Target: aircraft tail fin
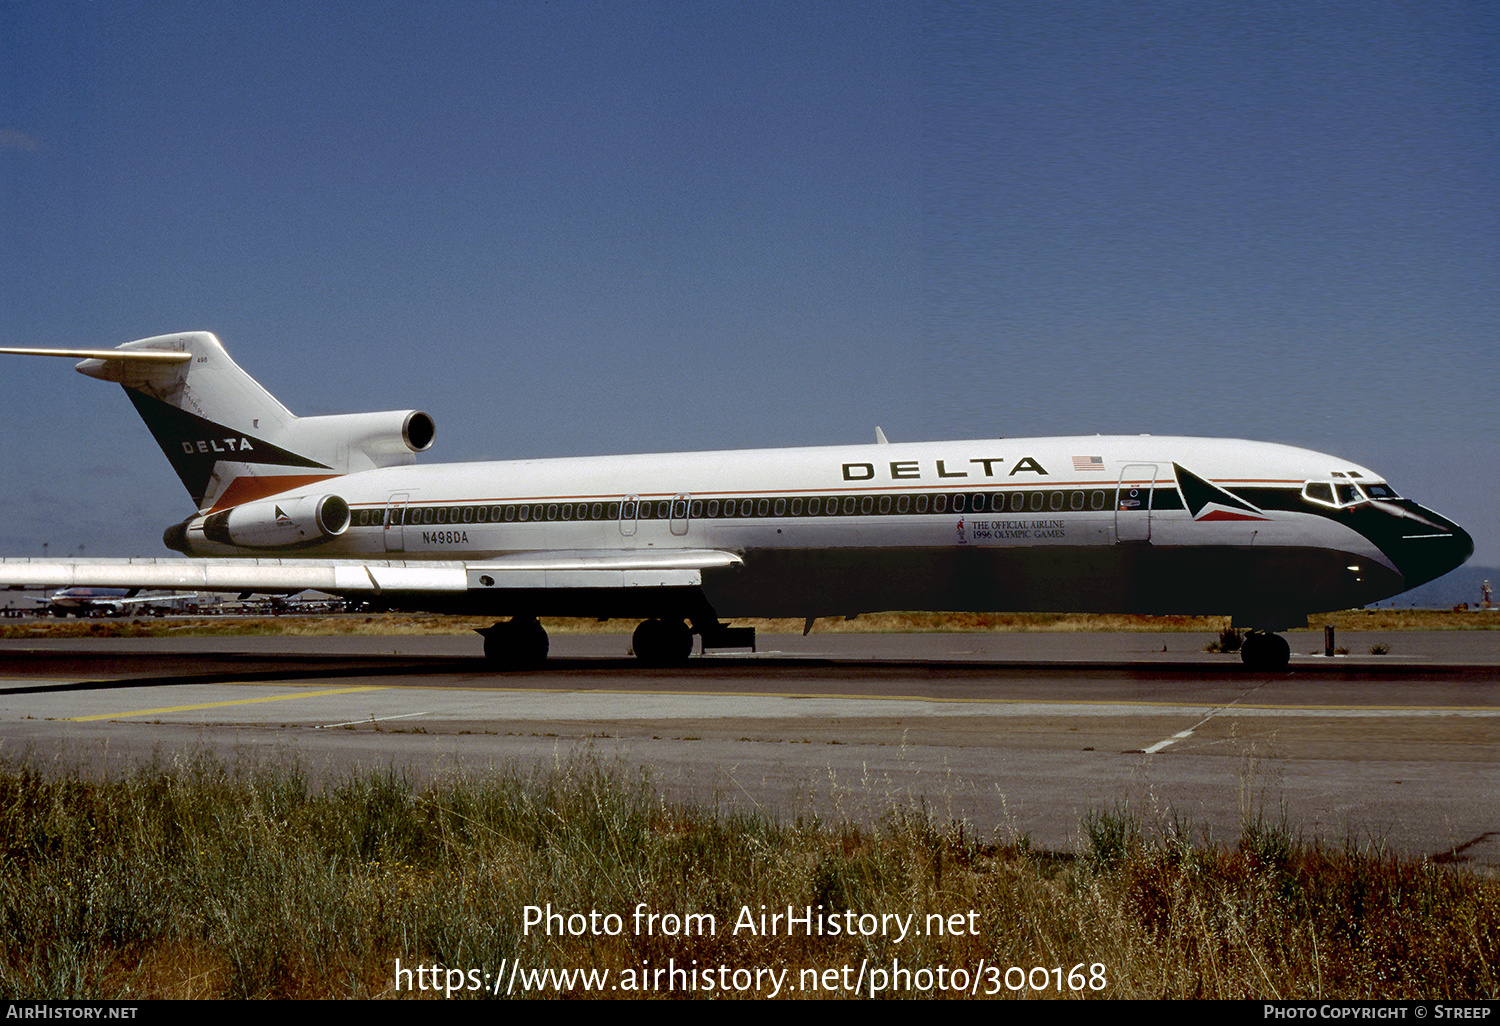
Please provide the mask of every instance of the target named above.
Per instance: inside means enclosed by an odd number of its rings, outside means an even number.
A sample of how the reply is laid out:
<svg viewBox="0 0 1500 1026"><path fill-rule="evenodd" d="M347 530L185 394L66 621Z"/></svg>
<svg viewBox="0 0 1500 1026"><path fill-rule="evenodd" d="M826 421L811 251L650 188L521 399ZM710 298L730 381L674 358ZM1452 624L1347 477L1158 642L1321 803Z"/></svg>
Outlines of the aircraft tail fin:
<svg viewBox="0 0 1500 1026"><path fill-rule="evenodd" d="M428 414L413 410L298 418L230 358L219 341L211 332L190 332L136 340L112 350L0 350L23 354L84 357L75 367L81 374L121 384L202 513L222 509L354 471L411 462L433 442L434 425Z"/></svg>

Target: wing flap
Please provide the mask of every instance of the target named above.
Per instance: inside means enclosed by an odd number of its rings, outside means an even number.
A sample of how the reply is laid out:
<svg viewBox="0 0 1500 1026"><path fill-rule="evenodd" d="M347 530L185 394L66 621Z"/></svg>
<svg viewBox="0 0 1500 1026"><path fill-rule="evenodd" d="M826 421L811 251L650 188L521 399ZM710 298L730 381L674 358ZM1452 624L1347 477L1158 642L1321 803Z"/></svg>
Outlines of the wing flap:
<svg viewBox="0 0 1500 1026"><path fill-rule="evenodd" d="M572 570L639 570L672 569L702 570L740 566L743 561L736 553L718 550L694 549L631 549L627 550L574 550L521 552L467 564L469 569L504 571L533 570L553 571Z"/></svg>
<svg viewBox="0 0 1500 1026"><path fill-rule="evenodd" d="M466 565L469 590L597 588L601 589L694 587L701 585L703 571L738 567L743 560L734 553L716 550L596 550L520 553Z"/></svg>
<svg viewBox="0 0 1500 1026"><path fill-rule="evenodd" d="M620 570L610 569L502 570L470 568L467 573L469 589L476 590L591 588L600 589L669 587L694 587L702 584L702 571L698 569L650 569Z"/></svg>

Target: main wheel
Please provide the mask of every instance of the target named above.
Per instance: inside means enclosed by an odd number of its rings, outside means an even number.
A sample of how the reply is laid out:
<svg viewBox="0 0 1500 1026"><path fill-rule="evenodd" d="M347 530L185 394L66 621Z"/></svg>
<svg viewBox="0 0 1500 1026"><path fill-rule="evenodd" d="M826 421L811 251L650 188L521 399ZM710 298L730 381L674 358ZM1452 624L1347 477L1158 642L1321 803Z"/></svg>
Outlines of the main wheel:
<svg viewBox="0 0 1500 1026"><path fill-rule="evenodd" d="M1289 663L1290 647L1285 638L1278 634L1256 631L1246 636L1241 647L1242 662L1248 669L1260 672L1278 672L1286 669Z"/></svg>
<svg viewBox="0 0 1500 1026"><path fill-rule="evenodd" d="M654 666L677 665L686 662L691 654L693 642L692 630L683 622L653 619L645 621L638 626L633 635L632 645L635 656L644 664Z"/></svg>
<svg viewBox="0 0 1500 1026"><path fill-rule="evenodd" d="M479 631L484 638L484 651L486 659L494 668L505 670L536 668L544 664L549 653L549 641L546 631L536 619L513 619Z"/></svg>

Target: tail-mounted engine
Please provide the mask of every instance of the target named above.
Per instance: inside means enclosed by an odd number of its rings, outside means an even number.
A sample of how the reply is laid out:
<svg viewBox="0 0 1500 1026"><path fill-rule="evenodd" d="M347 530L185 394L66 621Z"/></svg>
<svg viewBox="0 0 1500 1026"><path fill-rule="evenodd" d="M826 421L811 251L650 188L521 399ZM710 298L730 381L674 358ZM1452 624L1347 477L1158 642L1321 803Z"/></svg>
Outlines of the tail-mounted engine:
<svg viewBox="0 0 1500 1026"><path fill-rule="evenodd" d="M431 416L422 411L407 410L305 417L297 418L287 431L295 451L326 455L342 451L352 454L363 454L371 468L410 462L413 454L425 451L432 446L435 434L435 424ZM366 465L351 461L348 465L349 471L367 469Z"/></svg>

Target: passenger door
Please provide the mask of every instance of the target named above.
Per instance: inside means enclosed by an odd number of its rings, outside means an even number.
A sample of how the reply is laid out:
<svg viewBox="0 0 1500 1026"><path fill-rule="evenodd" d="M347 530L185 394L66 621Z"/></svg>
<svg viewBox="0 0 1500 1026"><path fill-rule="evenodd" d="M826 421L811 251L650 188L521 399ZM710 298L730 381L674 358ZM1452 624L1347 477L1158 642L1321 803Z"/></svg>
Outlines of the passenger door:
<svg viewBox="0 0 1500 1026"><path fill-rule="evenodd" d="M388 552L404 552L404 541L403 524L410 492L392 493L388 501L383 526L384 549Z"/></svg>
<svg viewBox="0 0 1500 1026"><path fill-rule="evenodd" d="M1158 469L1157 464L1129 464L1122 468L1115 499L1115 530L1117 543L1145 544L1150 542L1151 536L1152 502Z"/></svg>

